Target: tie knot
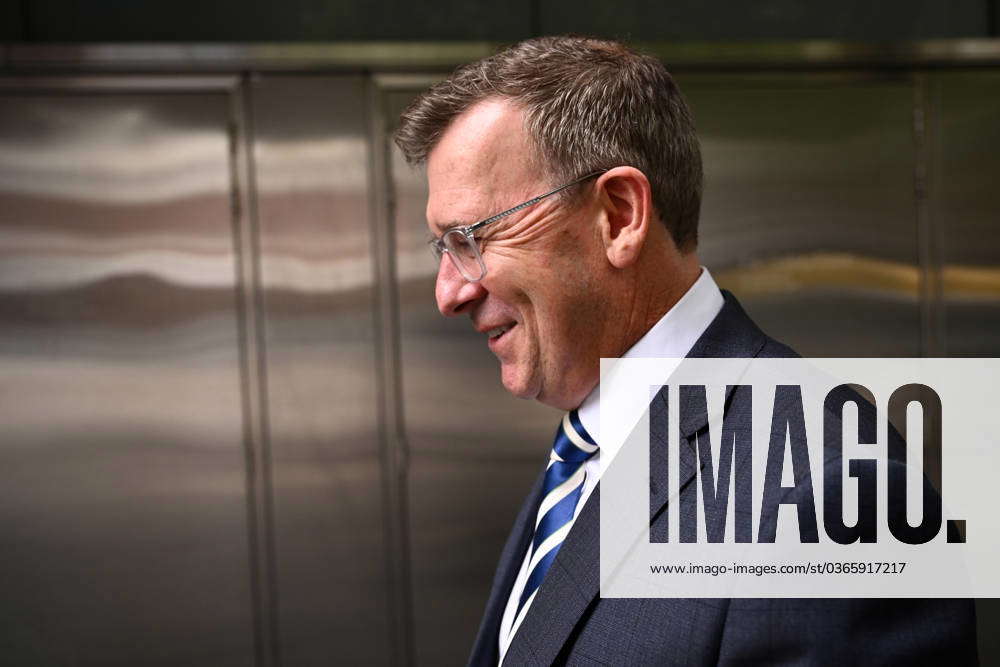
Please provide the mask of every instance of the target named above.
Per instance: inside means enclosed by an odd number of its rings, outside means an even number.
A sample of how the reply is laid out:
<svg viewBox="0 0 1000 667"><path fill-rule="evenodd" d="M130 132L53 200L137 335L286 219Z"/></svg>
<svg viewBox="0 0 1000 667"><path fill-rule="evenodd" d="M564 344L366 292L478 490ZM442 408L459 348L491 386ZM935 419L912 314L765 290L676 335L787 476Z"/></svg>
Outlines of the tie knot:
<svg viewBox="0 0 1000 667"><path fill-rule="evenodd" d="M598 451L598 446L592 437L583 426L576 410L565 414L557 431L551 455L552 461L583 462L592 457Z"/></svg>

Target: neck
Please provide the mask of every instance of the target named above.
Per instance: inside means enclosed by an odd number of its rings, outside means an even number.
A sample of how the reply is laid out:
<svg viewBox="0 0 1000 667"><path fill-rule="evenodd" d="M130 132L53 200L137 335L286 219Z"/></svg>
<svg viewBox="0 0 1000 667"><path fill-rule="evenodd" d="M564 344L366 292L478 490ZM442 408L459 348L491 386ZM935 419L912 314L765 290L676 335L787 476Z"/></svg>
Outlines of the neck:
<svg viewBox="0 0 1000 667"><path fill-rule="evenodd" d="M590 321L600 322L604 330L597 335L598 344L590 363L583 368L580 375L571 384L573 390L546 397L537 397L541 402L562 410L577 408L599 382L599 358L620 358L639 340L683 297L700 275L700 264L696 252L681 255L675 251L671 253L648 253L628 269L607 274L597 283L603 287L601 298L596 302L603 306L589 315Z"/></svg>
<svg viewBox="0 0 1000 667"><path fill-rule="evenodd" d="M693 251L684 255L674 253L667 256L668 261L664 261L663 255L641 258L631 275L625 276L617 299L611 301L614 312L607 321L620 323L615 334L607 342L607 350L601 352L604 357L621 357L655 325L686 293L698 278L701 271L697 253Z"/></svg>

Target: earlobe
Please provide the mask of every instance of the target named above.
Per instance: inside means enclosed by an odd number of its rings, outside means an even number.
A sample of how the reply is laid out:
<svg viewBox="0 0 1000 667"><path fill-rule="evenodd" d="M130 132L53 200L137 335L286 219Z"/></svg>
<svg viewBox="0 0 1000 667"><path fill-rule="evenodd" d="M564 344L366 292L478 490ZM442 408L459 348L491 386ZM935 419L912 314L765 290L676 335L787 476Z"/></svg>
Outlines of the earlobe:
<svg viewBox="0 0 1000 667"><path fill-rule="evenodd" d="M626 268L634 263L638 258L640 247L630 243L619 243L613 244L607 248L607 256L609 261L615 268L622 269Z"/></svg>
<svg viewBox="0 0 1000 667"><path fill-rule="evenodd" d="M652 215L651 187L645 175L634 167L616 167L603 175L598 181L603 209L601 232L607 259L615 268L624 269L635 263L638 259L646 240Z"/></svg>

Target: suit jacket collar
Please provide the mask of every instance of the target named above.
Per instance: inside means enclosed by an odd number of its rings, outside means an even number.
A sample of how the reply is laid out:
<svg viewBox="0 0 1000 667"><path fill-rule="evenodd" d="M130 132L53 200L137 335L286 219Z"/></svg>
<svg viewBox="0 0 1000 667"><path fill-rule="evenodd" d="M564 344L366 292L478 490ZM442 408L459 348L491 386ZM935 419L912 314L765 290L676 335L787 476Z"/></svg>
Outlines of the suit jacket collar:
<svg viewBox="0 0 1000 667"><path fill-rule="evenodd" d="M726 290L722 290L725 301L723 308L688 353L687 358L755 358L769 339L749 317L732 294ZM684 416L680 425L681 432L689 438L707 424L707 418L697 414L694 410L680 410Z"/></svg>
<svg viewBox="0 0 1000 667"><path fill-rule="evenodd" d="M599 483L580 513L547 574L512 643L505 659L510 664L550 664L555 661L571 632L599 593L599 528L600 488ZM506 603L532 534L533 520L540 498L542 477L540 476L519 515L503 553L483 621L470 660L471 665L495 665L498 659L497 645L500 622ZM693 358L714 357L751 358L757 355L768 339L746 314L733 295L723 289L725 305L687 355ZM666 469L657 465L651 483L651 516L662 513L667 501ZM693 416L681 423L682 432L689 436L702 428L708 420ZM681 470L681 487L693 477L696 469Z"/></svg>

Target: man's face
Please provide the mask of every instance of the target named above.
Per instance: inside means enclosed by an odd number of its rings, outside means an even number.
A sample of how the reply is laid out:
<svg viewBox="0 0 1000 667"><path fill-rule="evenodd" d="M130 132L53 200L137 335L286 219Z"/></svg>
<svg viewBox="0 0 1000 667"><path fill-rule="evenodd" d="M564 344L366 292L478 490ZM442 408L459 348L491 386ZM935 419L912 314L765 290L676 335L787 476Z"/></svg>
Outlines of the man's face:
<svg viewBox="0 0 1000 667"><path fill-rule="evenodd" d="M575 206L555 196L489 225L476 232L488 272L480 282L467 282L447 257L440 262L436 286L438 308L444 316L468 315L500 363L503 384L511 393L564 409L575 408L596 384L599 376L600 336L603 329L600 284L602 250L600 237L594 222L597 209L592 197L585 197ZM547 182L524 126L522 111L504 101L489 100L479 103L454 120L430 154L427 165L429 189L427 219L431 233L438 237L450 226L471 224L563 184Z"/></svg>

